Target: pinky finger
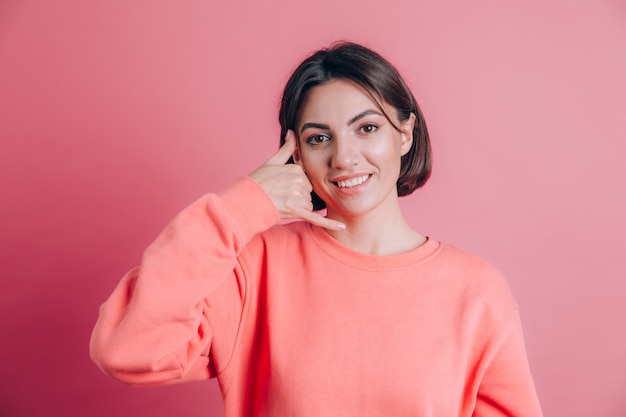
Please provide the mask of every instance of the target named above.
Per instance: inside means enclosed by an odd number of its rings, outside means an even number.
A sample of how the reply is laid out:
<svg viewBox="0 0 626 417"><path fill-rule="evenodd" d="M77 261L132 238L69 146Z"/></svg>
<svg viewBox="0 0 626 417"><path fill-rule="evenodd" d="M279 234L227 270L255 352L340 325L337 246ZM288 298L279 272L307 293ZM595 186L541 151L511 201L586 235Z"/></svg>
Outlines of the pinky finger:
<svg viewBox="0 0 626 417"><path fill-rule="evenodd" d="M328 229L340 231L346 230L346 226L345 224L335 220L329 219L317 213L309 211L307 211L299 215L301 219L310 223L314 225L322 227Z"/></svg>

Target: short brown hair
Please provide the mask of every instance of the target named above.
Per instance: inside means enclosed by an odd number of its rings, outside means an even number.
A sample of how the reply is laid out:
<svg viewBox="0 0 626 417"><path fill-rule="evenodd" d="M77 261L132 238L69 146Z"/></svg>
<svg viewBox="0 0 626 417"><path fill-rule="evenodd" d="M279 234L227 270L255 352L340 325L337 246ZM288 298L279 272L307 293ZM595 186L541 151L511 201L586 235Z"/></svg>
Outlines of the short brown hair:
<svg viewBox="0 0 626 417"><path fill-rule="evenodd" d="M280 145L284 143L287 130L296 130L296 124L303 104L309 91L315 87L336 79L344 79L351 80L368 92L372 98L376 102L392 125L398 129L394 120L384 112L381 100L393 106L396 110L399 121L403 122L409 119L412 112L416 117L413 132L413 142L411 148L401 159L401 167L397 185L398 196L408 195L426 183L431 173L431 149L429 137L424 117L412 93L394 66L377 53L361 45L350 42L341 42L319 50L304 60L292 74L284 88L279 115L281 130ZM325 202L312 191L313 209L318 210L325 208Z"/></svg>

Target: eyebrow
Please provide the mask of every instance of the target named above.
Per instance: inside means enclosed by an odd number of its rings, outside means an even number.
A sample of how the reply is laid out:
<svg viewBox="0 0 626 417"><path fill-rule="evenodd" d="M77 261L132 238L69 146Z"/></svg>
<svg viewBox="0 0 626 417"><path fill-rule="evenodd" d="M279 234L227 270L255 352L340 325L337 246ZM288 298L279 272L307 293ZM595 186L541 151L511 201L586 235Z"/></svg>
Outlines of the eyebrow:
<svg viewBox="0 0 626 417"><path fill-rule="evenodd" d="M350 125L367 116L372 115L376 115L383 116L380 112L372 109L368 109L358 114L349 120L347 124ZM306 129L311 128L325 129L326 130L330 129L330 126L325 124L310 122L306 122L308 123L303 124L302 129L301 127L300 133L304 132Z"/></svg>
<svg viewBox="0 0 626 417"><path fill-rule="evenodd" d="M381 113L377 111L372 109L368 109L358 114L351 119L349 120L348 125L350 125L363 118L370 115L377 115L382 116L382 114Z"/></svg>
<svg viewBox="0 0 626 417"><path fill-rule="evenodd" d="M328 125L317 123L309 122L304 124L303 125L300 132L300 133L304 132L306 129L311 128L325 129L326 130L330 129L330 126Z"/></svg>

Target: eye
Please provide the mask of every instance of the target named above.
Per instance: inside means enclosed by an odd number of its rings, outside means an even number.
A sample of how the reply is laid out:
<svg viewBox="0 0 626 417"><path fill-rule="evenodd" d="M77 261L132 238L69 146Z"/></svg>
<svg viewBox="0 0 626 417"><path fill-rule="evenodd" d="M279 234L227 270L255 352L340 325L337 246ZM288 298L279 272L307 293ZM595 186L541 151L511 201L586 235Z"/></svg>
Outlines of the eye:
<svg viewBox="0 0 626 417"><path fill-rule="evenodd" d="M362 126L361 125L360 131L364 133L372 133L378 129L378 126L377 126L373 124L366 124Z"/></svg>
<svg viewBox="0 0 626 417"><path fill-rule="evenodd" d="M330 136L323 134L314 134L316 135L309 136L306 141L307 144L316 145L330 140Z"/></svg>

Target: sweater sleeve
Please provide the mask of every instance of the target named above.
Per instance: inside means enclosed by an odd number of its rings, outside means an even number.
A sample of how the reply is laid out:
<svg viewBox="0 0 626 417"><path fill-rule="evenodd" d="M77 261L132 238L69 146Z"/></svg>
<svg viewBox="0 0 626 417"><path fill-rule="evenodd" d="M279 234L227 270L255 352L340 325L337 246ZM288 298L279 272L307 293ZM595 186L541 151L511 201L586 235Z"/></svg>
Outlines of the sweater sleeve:
<svg viewBox="0 0 626 417"><path fill-rule="evenodd" d="M280 217L266 193L251 179L244 176L220 194L207 194L179 213L146 250L140 266L128 272L102 307L91 337L90 350L91 357L105 373L120 381L135 385L148 385L210 378L220 371L221 362L226 363L229 358L241 319L246 284L242 273L237 273L237 256L254 236L272 226ZM253 214L250 206L252 200L255 204Z"/></svg>
<svg viewBox="0 0 626 417"><path fill-rule="evenodd" d="M473 416L478 417L541 417L542 413L535 389L526 354L519 313L516 308L513 319L498 344L494 354L487 366L479 387L476 406Z"/></svg>

